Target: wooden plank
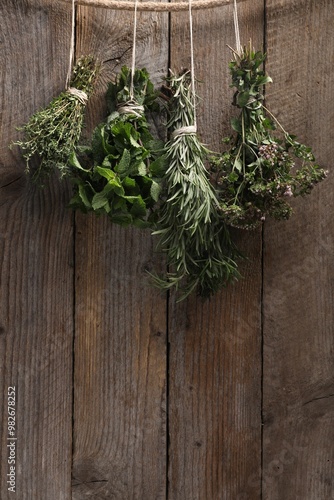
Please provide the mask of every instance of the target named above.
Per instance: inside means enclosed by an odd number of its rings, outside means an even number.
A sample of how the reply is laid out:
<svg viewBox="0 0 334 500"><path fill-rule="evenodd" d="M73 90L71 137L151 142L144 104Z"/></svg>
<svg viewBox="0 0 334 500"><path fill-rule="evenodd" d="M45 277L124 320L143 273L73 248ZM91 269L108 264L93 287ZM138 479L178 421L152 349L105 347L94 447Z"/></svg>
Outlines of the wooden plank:
<svg viewBox="0 0 334 500"><path fill-rule="evenodd" d="M23 173L24 166L17 149L10 151L7 145L19 135L14 128L25 122L36 109L47 104L64 86L67 70L70 33L70 7L54 1L32 2L3 0L0 6L1 28L0 41L1 45L0 62L2 73L0 84L1 91L0 148L1 153L0 176L0 317L1 457L0 461L1 499L6 500L14 496L18 499L55 500L70 498L71 453L72 449L71 428L72 390L72 346L73 318L72 295L73 272L72 215L64 208L68 195L66 185L51 181L49 186L43 191L35 189L27 182ZM17 440L8 440L8 412L7 395L9 386L15 386L15 436ZM12 485L7 482L10 465L15 467L15 494L7 489ZM13 462L8 464L10 450ZM10 442L12 449L6 447Z"/></svg>
<svg viewBox="0 0 334 500"><path fill-rule="evenodd" d="M295 213L290 221L279 223L269 222L265 229L264 280L264 451L263 498L270 500L321 499L333 498L334 383L333 378L333 279L334 273L333 180L331 172L329 178L316 188L311 196L293 202ZM267 0L267 25L268 71L274 81L268 90L267 103L287 130L298 135L300 141L312 146L318 161L330 169L333 156L333 121L334 117L333 92L333 38L334 6L331 0L309 0L305 1Z"/></svg>
<svg viewBox="0 0 334 500"><path fill-rule="evenodd" d="M73 491L72 498L80 500L84 498L151 499L165 498L166 482L166 306L164 298L146 284L145 269L152 268L153 254L153 241L149 232L121 228L112 224L107 219L78 215L76 233L76 316ZM113 69L118 70L123 63L129 65L132 45L133 14L80 8L78 12L79 27L78 36L78 53L91 51L102 60L113 60L105 64L105 72L91 110L91 124L97 123L105 114L103 94ZM167 14L138 14L137 67L146 66L155 82L160 81L167 71L168 43Z"/></svg>
<svg viewBox="0 0 334 500"><path fill-rule="evenodd" d="M261 459L261 231L247 233L239 240L249 259L242 269L244 277L238 284L220 293L206 303L192 296L186 303L177 304L171 299L169 313L170 322L169 331L170 352L169 367L169 428L170 446L169 469L169 498L175 500L188 499L238 499L259 498L260 491L259 472ZM229 123L233 91L229 89L228 63L231 55L225 44L235 46L232 7L226 7L193 14L195 55L195 73L201 83L196 89L201 98L198 114L198 129L204 143L216 150L221 147L221 138L230 133ZM171 65L174 72L190 66L189 29L188 17L185 12L172 15L171 32ZM261 48L263 40L263 1L242 2L239 12L243 44L251 36L255 45Z"/></svg>

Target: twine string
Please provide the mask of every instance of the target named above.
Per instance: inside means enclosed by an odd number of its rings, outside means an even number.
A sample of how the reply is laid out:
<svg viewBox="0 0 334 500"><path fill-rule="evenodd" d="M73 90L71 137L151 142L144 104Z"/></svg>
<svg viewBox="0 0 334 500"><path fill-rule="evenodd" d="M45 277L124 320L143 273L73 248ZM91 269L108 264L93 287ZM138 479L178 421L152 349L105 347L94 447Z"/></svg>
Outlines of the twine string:
<svg viewBox="0 0 334 500"><path fill-rule="evenodd" d="M191 80L190 85L190 98L193 104L193 125L186 126L180 127L173 131L171 135L171 139L173 140L181 136L190 135L195 135L197 132L196 107L196 97L195 82L194 59L193 32L192 5L192 0L188 0L189 10L189 21L190 43L190 53L191 57L190 70L190 76Z"/></svg>
<svg viewBox="0 0 334 500"><path fill-rule="evenodd" d="M138 10L143 11L166 12L176 12L188 10L188 4L186 1L166 2L146 0L138 3ZM134 3L130 1L120 0L75 0L78 5L91 6L101 8L119 10L126 10L130 11L134 10ZM231 4L233 0L195 0L193 3L193 9L208 9ZM72 0L60 0L64 2L68 2ZM238 0L238 2L245 1L247 0Z"/></svg>
<svg viewBox="0 0 334 500"><path fill-rule="evenodd" d="M191 80L190 85L190 99L192 100L193 108L193 125L186 126L180 127L173 131L171 135L171 139L173 140L181 136L190 135L195 135L197 132L196 106L196 95L195 82L194 59L193 31L192 6L192 0L188 0L189 10L189 21L190 43L190 53L191 57L190 70L190 76Z"/></svg>
<svg viewBox="0 0 334 500"><path fill-rule="evenodd" d="M135 0L134 13L134 18L133 39L132 60L131 74L130 91L130 100L134 102L134 75L135 71L136 53L136 45L137 25L137 14L138 0Z"/></svg>
<svg viewBox="0 0 334 500"><path fill-rule="evenodd" d="M71 35L70 44L69 59L69 63L67 75L66 80L66 88L68 88L70 83L71 76L73 63L74 61L75 39L75 0L72 0L71 22Z"/></svg>
<svg viewBox="0 0 334 500"><path fill-rule="evenodd" d="M135 115L138 118L142 116L144 112L144 106L136 104L136 103L132 101L126 102L128 103L123 104L117 108L118 113L121 114Z"/></svg>
<svg viewBox="0 0 334 500"><path fill-rule="evenodd" d="M236 49L238 54L241 54L242 50L242 48L240 40L240 33L239 26L238 13L237 0L234 0L233 15L234 20L234 24L236 43Z"/></svg>
<svg viewBox="0 0 334 500"><path fill-rule="evenodd" d="M190 41L191 63L191 92L192 94L194 114L193 119L194 123L193 124L195 131L195 133L197 128L196 107L196 96L195 81L194 58L193 32L193 28L192 5L192 0L189 0L189 19Z"/></svg>
<svg viewBox="0 0 334 500"><path fill-rule="evenodd" d="M69 87L67 90L68 93L76 97L81 103L81 104L86 105L88 101L88 97L87 93L83 91L73 87Z"/></svg>
<svg viewBox="0 0 334 500"><path fill-rule="evenodd" d="M178 137L186 135L195 135L197 131L197 129L195 125L191 125L193 126L187 126L181 127L173 131L171 135L171 139L175 139Z"/></svg>

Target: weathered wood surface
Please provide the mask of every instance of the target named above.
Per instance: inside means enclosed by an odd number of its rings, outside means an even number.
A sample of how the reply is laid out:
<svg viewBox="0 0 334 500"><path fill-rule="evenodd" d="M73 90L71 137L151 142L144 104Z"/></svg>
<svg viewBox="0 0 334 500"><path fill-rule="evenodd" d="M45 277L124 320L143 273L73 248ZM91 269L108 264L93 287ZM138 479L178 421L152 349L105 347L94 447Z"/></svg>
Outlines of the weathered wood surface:
<svg viewBox="0 0 334 500"><path fill-rule="evenodd" d="M268 0L267 5L267 29L268 71L275 81L268 89L267 102L285 128L298 135L302 142L312 145L318 161L330 168L329 178L315 189L311 196L294 203L295 214L288 223L269 223L265 228L264 281L264 445L263 498L267 500L312 500L334 498L333 468L334 454L334 386L333 283L334 276L333 175L332 163L334 138L333 130L334 110L333 68L334 20L334 5L330 0L280 1Z"/></svg>
<svg viewBox="0 0 334 500"><path fill-rule="evenodd" d="M54 181L43 191L31 188L25 181L23 173L24 166L16 149L11 152L8 148L9 143L18 135L14 128L25 122L36 108L46 105L53 96L63 89L67 68L67 56L70 33L70 8L55 1L15 2L4 0L0 6L1 30L0 34L1 100L0 138L1 142L0 213L0 249L1 275L0 300L1 432L1 499L14 498L21 500L32 499L41 500L70 498L72 431L72 404L73 258L72 215L64 208L68 194L65 187ZM16 386L16 494L8 491L8 475L7 390L9 386Z"/></svg>
<svg viewBox="0 0 334 500"><path fill-rule="evenodd" d="M169 372L169 427L170 445L169 468L169 498L174 500L193 499L240 500L255 492L247 483L249 477L256 476L261 464L261 234L257 231L239 239L250 260L243 268L244 279L236 285L217 295L207 302L192 297L185 303L170 301L169 316L169 341L170 345ZM233 93L229 88L228 64L231 54L226 45L235 45L232 8L226 7L210 11L196 12L193 17L195 73L198 79L197 92L202 99L198 112L198 131L204 143L214 150L221 148L221 139L230 133L229 123ZM171 68L177 71L190 66L189 22L187 13L179 13L171 16ZM260 48L263 43L263 2L258 0L240 5L240 27L247 40L250 35ZM261 491L258 484L257 495Z"/></svg>
<svg viewBox="0 0 334 500"><path fill-rule="evenodd" d="M63 88L67 70L71 15L69 3L47 0L2 0L0 7L1 114L0 119L0 342L1 500L14 497L7 490L7 386L17 386L17 499L46 500L118 499L229 500L320 500L334 497L333 472L333 230L333 201L331 176L308 197L294 202L295 214L288 223L266 222L263 238L260 230L237 236L249 259L243 265L244 279L205 303L194 296L179 304L143 284L145 270L161 264L149 233L112 226L108 220L78 214L74 217L65 207L70 195L66 185L53 180L43 192L31 187L23 174L24 166L16 149L9 151L8 144L19 135L14 129ZM330 0L247 0L238 2L242 42L251 37L255 46L268 50L267 69L275 81L267 90L267 103L286 127L312 146L319 160L330 169L334 143L333 48L334 3ZM205 144L219 150L220 140L228 131L232 95L227 66L230 55L226 45L235 45L231 5L194 13L195 66L200 98L198 130ZM131 60L133 13L86 7L76 7L76 55L92 53L106 61L97 92L89 104L86 134L105 116L103 93L112 74ZM169 64L175 72L190 65L188 13L142 13L138 14L137 64L148 68L156 85L165 77Z"/></svg>
<svg viewBox="0 0 334 500"><path fill-rule="evenodd" d="M120 228L111 224L109 220L77 216L76 223L76 326L74 357L75 361L73 488L73 498L79 500L87 497L127 499L163 499L166 493L166 301L157 291L143 282L146 268L152 268L153 242L149 232ZM80 8L77 53L86 53L92 50L102 60L113 60L105 64L105 72L100 91L104 93L113 67L117 72L122 64L131 64L133 14ZM146 66L155 83L160 83L168 68L168 15L140 13L138 17L137 59L139 67ZM97 123L102 113L92 105L89 121ZM95 97L104 103L101 93Z"/></svg>

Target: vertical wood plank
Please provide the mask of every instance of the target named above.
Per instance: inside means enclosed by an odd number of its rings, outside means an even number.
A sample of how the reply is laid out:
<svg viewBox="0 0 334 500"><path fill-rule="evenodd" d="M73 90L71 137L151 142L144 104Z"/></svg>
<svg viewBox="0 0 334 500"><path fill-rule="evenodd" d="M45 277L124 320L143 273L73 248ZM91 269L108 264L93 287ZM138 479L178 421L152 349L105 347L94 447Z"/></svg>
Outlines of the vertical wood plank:
<svg viewBox="0 0 334 500"><path fill-rule="evenodd" d="M0 38L1 91L0 148L0 314L1 459L0 463L1 499L6 500L14 497L18 499L57 500L70 498L71 459L72 445L71 435L72 387L72 350L73 314L72 293L73 273L72 216L64 207L68 196L66 185L53 180L42 192L32 187L23 174L24 165L16 148L10 151L7 146L18 136L15 127L23 124L39 107L44 106L64 88L67 69L70 34L70 8L62 3L47 1L30 2L21 0L15 2L4 0L0 6L1 27ZM15 441L8 440L8 419L7 390L10 385L16 387ZM15 493L8 491L9 465L15 466ZM8 443L14 443L11 456L15 463L8 464L9 449Z"/></svg>
<svg viewBox="0 0 334 500"><path fill-rule="evenodd" d="M275 80L268 90L267 103L287 130L298 135L300 141L311 146L319 162L331 170L328 179L318 186L310 196L293 202L295 213L289 222L266 224L265 233L264 276L264 449L263 498L270 500L313 500L332 498L334 489L333 478L334 401L333 358L333 288L334 266L333 190L332 165L334 137L333 128L334 113L333 66L333 40L334 6L330 0L305 1L267 0L267 22L268 72Z"/></svg>
<svg viewBox="0 0 334 500"><path fill-rule="evenodd" d="M91 498L144 499L165 499L166 479L166 302L146 281L145 270L152 268L153 242L149 232L118 227L106 219L78 215L76 231L76 325L75 358L74 456L73 465L73 499ZM118 71L122 64L131 64L133 13L115 12L81 7L78 11L78 53L92 52L102 60L112 60L105 64L105 72L101 79L100 86L91 110L91 126L104 117L104 93L113 68ZM154 82L161 81L167 72L168 50L168 14L138 13L137 67L146 66Z"/></svg>
<svg viewBox="0 0 334 500"><path fill-rule="evenodd" d="M169 498L173 500L193 499L238 500L260 497L261 433L261 232L247 232L239 241L250 260L241 268L244 278L238 284L223 291L206 303L192 296L186 303L177 304L171 299L169 311L170 324L169 331L170 353L169 366L169 427L170 447L169 470ZM229 123L233 91L229 89L228 63L231 55L225 44L235 46L232 6L193 13L195 57L195 72L199 82L197 91L202 100L198 111L199 133L204 143L214 150L221 149L221 139L230 133ZM190 66L189 25L187 13L172 14L171 31L171 65L174 72ZM251 37L256 47L263 48L263 1L239 3L240 26L243 44Z"/></svg>

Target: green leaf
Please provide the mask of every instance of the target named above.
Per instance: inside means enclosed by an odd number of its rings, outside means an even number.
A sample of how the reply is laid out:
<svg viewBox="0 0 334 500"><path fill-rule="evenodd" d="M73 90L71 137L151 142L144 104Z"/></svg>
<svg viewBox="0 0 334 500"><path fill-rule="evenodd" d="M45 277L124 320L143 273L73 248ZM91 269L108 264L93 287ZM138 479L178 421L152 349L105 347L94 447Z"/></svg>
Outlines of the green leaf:
<svg viewBox="0 0 334 500"><path fill-rule="evenodd" d="M137 195L139 192L139 187L136 182L135 179L129 177L125 177L122 181L122 185L124 189L128 196L135 195Z"/></svg>
<svg viewBox="0 0 334 500"><path fill-rule="evenodd" d="M123 198L129 202L131 204L132 204L137 200L139 195L124 195Z"/></svg>
<svg viewBox="0 0 334 500"><path fill-rule="evenodd" d="M116 211L120 211L124 210L127 211L127 203L125 198L123 197L116 197L113 201L112 208Z"/></svg>
<svg viewBox="0 0 334 500"><path fill-rule="evenodd" d="M101 124L96 127L93 133L92 140L92 149L94 158L97 163L102 162L104 157L112 152L112 147L108 144L106 134L105 124Z"/></svg>
<svg viewBox="0 0 334 500"><path fill-rule="evenodd" d="M231 172L228 176L228 180L233 183L234 182L238 180L239 176L236 172Z"/></svg>
<svg viewBox="0 0 334 500"><path fill-rule="evenodd" d="M111 166L111 163L108 157L109 156L105 157L102 163L102 167L107 168L109 168L110 170Z"/></svg>
<svg viewBox="0 0 334 500"><path fill-rule="evenodd" d="M127 175L129 168L131 160L131 156L130 152L126 149L124 149L121 159L115 167L115 171L119 173L121 175Z"/></svg>
<svg viewBox="0 0 334 500"><path fill-rule="evenodd" d="M106 193L102 191L103 192L97 193L95 194L92 200L92 208L95 210L97 210L103 207L107 204L108 204L108 199Z"/></svg>
<svg viewBox="0 0 334 500"><path fill-rule="evenodd" d="M79 187L78 185L80 199L81 199L83 203L86 208L91 208L91 204L87 196L84 185L83 184L79 184Z"/></svg>
<svg viewBox="0 0 334 500"><path fill-rule="evenodd" d="M241 124L240 119L233 117L231 119L231 125L233 129L237 132L241 134L242 132L242 128Z"/></svg>
<svg viewBox="0 0 334 500"><path fill-rule="evenodd" d="M240 92L237 97L237 105L240 107L245 107L247 104L249 100L249 95L250 95L248 91L243 91L245 92Z"/></svg>
<svg viewBox="0 0 334 500"><path fill-rule="evenodd" d="M124 190L120 180L119 179L116 174L112 170L100 167L96 167L95 170L97 172L104 178L108 179L108 191L109 191L113 190L117 195L122 196L124 195Z"/></svg>
<svg viewBox="0 0 334 500"><path fill-rule="evenodd" d="M265 118L262 122L264 128L268 130L274 130L275 128L275 127L273 123L269 118Z"/></svg>
<svg viewBox="0 0 334 500"><path fill-rule="evenodd" d="M85 172L89 172L91 170L87 169L84 169L81 165L79 161L75 152L73 150L71 154L70 153L69 162L70 166Z"/></svg>
<svg viewBox="0 0 334 500"><path fill-rule="evenodd" d="M145 176L147 174L147 170L146 166L144 162L140 162L139 166L138 167L138 175L143 176Z"/></svg>
<svg viewBox="0 0 334 500"><path fill-rule="evenodd" d="M238 158L236 158L234 162L233 167L235 169L239 172L243 171L242 170L242 163L240 159Z"/></svg>
<svg viewBox="0 0 334 500"><path fill-rule="evenodd" d="M135 147L136 148L141 148L140 144L131 136L133 135L130 135L130 141L131 145Z"/></svg>
<svg viewBox="0 0 334 500"><path fill-rule="evenodd" d="M260 85L264 85L270 83L272 83L272 78L266 75L262 76L264 77L259 77L257 84L260 86Z"/></svg>
<svg viewBox="0 0 334 500"><path fill-rule="evenodd" d="M113 111L109 116L108 114L107 120L107 124L112 124L112 122L117 120L118 119L120 115L117 111Z"/></svg>
<svg viewBox="0 0 334 500"><path fill-rule="evenodd" d="M116 223L122 226L128 226L133 223L133 218L131 214L127 213L123 213L119 214L111 213L110 215L112 222Z"/></svg>
<svg viewBox="0 0 334 500"><path fill-rule="evenodd" d="M131 208L130 213L135 217L145 217L147 212L146 205L144 201L140 195L139 195L136 200L135 199Z"/></svg>
<svg viewBox="0 0 334 500"><path fill-rule="evenodd" d="M101 176L105 178L109 181L116 179L116 175L114 171L107 168L105 168L97 166L96 168L95 166L95 171L99 173Z"/></svg>
<svg viewBox="0 0 334 500"><path fill-rule="evenodd" d="M150 194L153 200L156 202L158 201L161 190L161 187L157 182L153 181L152 180L152 184L150 190Z"/></svg>
<svg viewBox="0 0 334 500"><path fill-rule="evenodd" d="M165 173L166 167L166 160L165 156L161 156L152 162L149 167L149 170L154 177L160 177Z"/></svg>

